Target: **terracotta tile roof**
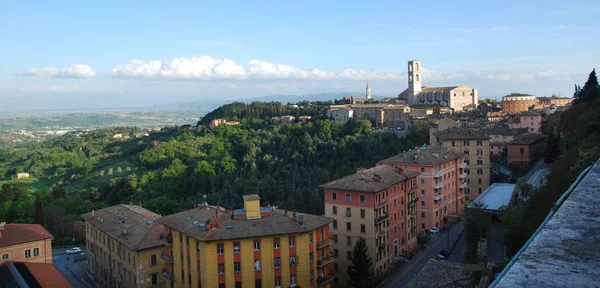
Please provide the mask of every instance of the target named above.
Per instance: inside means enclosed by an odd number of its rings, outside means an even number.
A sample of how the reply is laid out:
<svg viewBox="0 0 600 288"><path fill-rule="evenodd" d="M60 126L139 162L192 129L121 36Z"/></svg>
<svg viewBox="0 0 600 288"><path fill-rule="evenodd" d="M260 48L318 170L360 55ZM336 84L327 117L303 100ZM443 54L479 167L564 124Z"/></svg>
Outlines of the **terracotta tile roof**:
<svg viewBox="0 0 600 288"><path fill-rule="evenodd" d="M38 224L5 224L3 229L0 230L0 247L4 247L18 244L25 243L47 239L51 239L54 237L44 228Z"/></svg>
<svg viewBox="0 0 600 288"><path fill-rule="evenodd" d="M413 280L409 283L408 288L434 288L443 287L457 281L464 280L468 283L470 271L476 268L485 266L474 264L469 264L454 262L441 262L437 260L431 259L421 270Z"/></svg>
<svg viewBox="0 0 600 288"><path fill-rule="evenodd" d="M482 133L476 131L472 129L462 127L460 128L453 128L435 133L436 136L441 140L488 140L489 138L488 136Z"/></svg>
<svg viewBox="0 0 600 288"><path fill-rule="evenodd" d="M109 235L133 251L136 251L165 245L160 241L159 236L163 231L163 225L156 220L161 216L139 206L121 204L117 205L81 215L85 220L96 227Z"/></svg>
<svg viewBox="0 0 600 288"><path fill-rule="evenodd" d="M437 166L443 163L461 158L466 155L461 152L455 152L448 149L442 149L432 148L424 150L419 149L410 150L380 161L379 164L401 164L414 165L433 166Z"/></svg>
<svg viewBox="0 0 600 288"><path fill-rule="evenodd" d="M69 283L56 268L52 264L25 262L13 262L11 261L0 264L0 287L24 287L21 285L27 285L29 287L45 287L68 288L72 287Z"/></svg>
<svg viewBox="0 0 600 288"><path fill-rule="evenodd" d="M290 217L286 217L283 210L264 207L260 209L263 211L269 209L272 214L256 219L233 219L233 214L231 210L210 206L205 207L199 207L163 217L158 220L163 224L201 241L212 241L238 239L291 234L305 233L327 225L335 220L331 218L309 214L303 214L303 223L301 224ZM212 226L216 215L219 219L219 228L211 229L207 231L206 226L207 221L212 221ZM290 210L289 215L293 214Z"/></svg>
<svg viewBox="0 0 600 288"><path fill-rule="evenodd" d="M458 88L459 86L438 87L429 87L425 86L423 87L422 88L422 92L442 92L452 90Z"/></svg>
<svg viewBox="0 0 600 288"><path fill-rule="evenodd" d="M400 182L404 181L408 179L414 178L420 174L419 172L409 171L405 171L405 174L398 173L395 168L383 165L372 168L361 170L356 173L347 176L319 186L321 188L337 189L353 191L358 191L374 193L381 191ZM381 181L376 180L377 176L381 177Z"/></svg>
<svg viewBox="0 0 600 288"><path fill-rule="evenodd" d="M518 135L522 134L527 133L527 128L523 128L511 129L507 126L503 125L498 125L493 127L481 129L480 132L489 135L493 135L497 134L504 135Z"/></svg>
<svg viewBox="0 0 600 288"><path fill-rule="evenodd" d="M508 143L510 145L527 145L532 144L536 142L545 138L547 136L540 134L524 134L516 137L515 138L512 142Z"/></svg>

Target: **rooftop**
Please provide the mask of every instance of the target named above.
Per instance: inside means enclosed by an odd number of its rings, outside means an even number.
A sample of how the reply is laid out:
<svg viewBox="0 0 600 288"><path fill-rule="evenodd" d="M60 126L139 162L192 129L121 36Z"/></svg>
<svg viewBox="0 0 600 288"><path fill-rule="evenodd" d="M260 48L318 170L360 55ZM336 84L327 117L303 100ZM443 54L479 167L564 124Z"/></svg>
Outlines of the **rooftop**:
<svg viewBox="0 0 600 288"><path fill-rule="evenodd" d="M429 166L437 166L443 163L461 158L466 154L459 152L455 152L448 149L433 148L425 149L418 148L416 149L407 151L391 157L380 161L379 164L407 164Z"/></svg>
<svg viewBox="0 0 600 288"><path fill-rule="evenodd" d="M541 114L533 111L525 111L520 113L520 116L541 116Z"/></svg>
<svg viewBox="0 0 600 288"><path fill-rule="evenodd" d="M293 211L285 211L269 207L261 207L261 213L272 212L272 215L254 219L234 219L234 215L245 214L244 209L231 210L220 207L202 205L202 206L191 209L178 213L166 216L159 219L163 224L201 241L212 241L238 239L279 235L305 233L319 228L325 226L334 221L334 219L326 217L309 214L298 213L293 218ZM299 221L299 215L302 215L302 222ZM218 218L218 227L216 227L216 218Z"/></svg>
<svg viewBox="0 0 600 288"><path fill-rule="evenodd" d="M156 220L161 216L148 210L136 205L130 205L121 204L113 206L81 215L86 221L107 234L124 245L132 251L136 251L165 245L159 240L159 236L163 231L163 225Z"/></svg>
<svg viewBox="0 0 600 288"><path fill-rule="evenodd" d="M454 262L441 262L431 258L427 264L426 264L412 281L408 284L407 288L436 288L443 287L452 283L464 280L465 284L468 282L470 271L481 266L476 264L469 264Z"/></svg>
<svg viewBox="0 0 600 288"><path fill-rule="evenodd" d="M0 227L0 247L4 247L9 246L36 241L47 239L51 239L54 237L44 228L38 224L9 224L1 223L0 225L4 225L3 229Z"/></svg>
<svg viewBox="0 0 600 288"><path fill-rule="evenodd" d="M545 138L547 136L540 134L521 134L523 135L516 136L514 140L508 144L512 144L527 145L532 144L540 140Z"/></svg>
<svg viewBox="0 0 600 288"><path fill-rule="evenodd" d="M440 92L452 90L457 88L461 86L457 86L439 87L431 87L423 86L422 88L422 92Z"/></svg>
<svg viewBox="0 0 600 288"><path fill-rule="evenodd" d="M565 199L547 223L540 226L541 230L531 238L529 245L525 245L513 260L512 266L509 265L496 281L497 287L597 287L600 282L600 235L598 231L600 227L600 219L598 209L600 205L600 198L597 193L600 189L600 161L598 161L582 180Z"/></svg>
<svg viewBox="0 0 600 288"><path fill-rule="evenodd" d="M479 203L484 205L484 210L495 212L502 206L507 206L509 203L515 188L515 184L505 183L494 183L490 186L470 204L469 204L468 208L473 208L475 203Z"/></svg>
<svg viewBox="0 0 600 288"><path fill-rule="evenodd" d="M466 127L461 127L459 128L452 128L435 133L436 136L441 140L489 140L489 137L487 135Z"/></svg>
<svg viewBox="0 0 600 288"><path fill-rule="evenodd" d="M488 135L493 135L497 134L504 135L517 135L527 133L527 128L523 128L511 129L508 126L504 125L496 125L496 126L489 128L484 128L479 131L481 132Z"/></svg>
<svg viewBox="0 0 600 288"><path fill-rule="evenodd" d="M333 181L319 186L321 188L338 189L343 190L358 191L374 193L381 191L391 186L408 179L414 178L420 174L419 172L409 171L402 172L395 168L383 165L367 169L360 169L355 173Z"/></svg>
<svg viewBox="0 0 600 288"><path fill-rule="evenodd" d="M69 283L52 264L25 262L5 262L0 265L0 287L52 287L63 288L72 287Z"/></svg>

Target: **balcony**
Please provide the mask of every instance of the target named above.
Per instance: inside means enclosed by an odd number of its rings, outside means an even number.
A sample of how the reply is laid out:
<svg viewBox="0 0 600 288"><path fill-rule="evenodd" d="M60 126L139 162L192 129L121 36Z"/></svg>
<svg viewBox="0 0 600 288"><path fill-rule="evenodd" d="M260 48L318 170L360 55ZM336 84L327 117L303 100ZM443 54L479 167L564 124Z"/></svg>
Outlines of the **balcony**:
<svg viewBox="0 0 600 288"><path fill-rule="evenodd" d="M163 233L161 233L159 237L159 239L169 245L172 245L172 238L171 234L166 235Z"/></svg>
<svg viewBox="0 0 600 288"><path fill-rule="evenodd" d="M418 186L417 185L413 185L415 186L412 186L410 192L414 192L418 190Z"/></svg>
<svg viewBox="0 0 600 288"><path fill-rule="evenodd" d="M459 168L465 169L466 167L467 169L467 164L463 162L464 163L459 164Z"/></svg>
<svg viewBox="0 0 600 288"><path fill-rule="evenodd" d="M164 277L168 280L170 281L174 281L174 279L173 275L172 275L165 269L163 269L162 273L161 273L163 277Z"/></svg>
<svg viewBox="0 0 600 288"><path fill-rule="evenodd" d="M376 233L378 234L377 235L382 238L385 238L386 234L385 231L380 231Z"/></svg>
<svg viewBox="0 0 600 288"><path fill-rule="evenodd" d="M460 189L464 189L467 188L467 184L465 181L463 184L462 182L459 186Z"/></svg>
<svg viewBox="0 0 600 288"><path fill-rule="evenodd" d="M328 275L319 277L318 279L317 277L317 284L320 286L324 286L328 283L332 281L334 279L334 275L335 274L331 273Z"/></svg>
<svg viewBox="0 0 600 288"><path fill-rule="evenodd" d="M383 213L383 215L375 219L375 225L377 225L387 220L388 220L388 215L387 213Z"/></svg>
<svg viewBox="0 0 600 288"><path fill-rule="evenodd" d="M165 252L161 252L161 257L165 262L169 263L173 263L173 259L172 257L167 255Z"/></svg>
<svg viewBox="0 0 600 288"><path fill-rule="evenodd" d="M407 203L409 203L409 205L413 205L417 203L418 203L419 199L420 198L416 197Z"/></svg>
<svg viewBox="0 0 600 288"><path fill-rule="evenodd" d="M461 173L463 174L459 174L459 178L463 179L467 177L467 174L465 173Z"/></svg>
<svg viewBox="0 0 600 288"><path fill-rule="evenodd" d="M317 242L317 248L320 249L330 245L334 243L333 239L330 238L330 239L325 240Z"/></svg>
<svg viewBox="0 0 600 288"><path fill-rule="evenodd" d="M334 261L334 257L332 255L328 255L328 256L322 259L319 259L317 262L317 266L320 267L324 266Z"/></svg>
<svg viewBox="0 0 600 288"><path fill-rule="evenodd" d="M443 174L441 173L443 172L437 171L433 173L433 177L436 178L441 178Z"/></svg>
<svg viewBox="0 0 600 288"><path fill-rule="evenodd" d="M434 185L434 189L440 189L444 186L443 185L440 181L440 183Z"/></svg>
<svg viewBox="0 0 600 288"><path fill-rule="evenodd" d="M375 209L379 209L384 207L388 204L388 200L387 199L382 201L381 201L376 205Z"/></svg>
<svg viewBox="0 0 600 288"><path fill-rule="evenodd" d="M435 194L434 196L434 200L437 201L441 200L443 199L443 195L441 194Z"/></svg>

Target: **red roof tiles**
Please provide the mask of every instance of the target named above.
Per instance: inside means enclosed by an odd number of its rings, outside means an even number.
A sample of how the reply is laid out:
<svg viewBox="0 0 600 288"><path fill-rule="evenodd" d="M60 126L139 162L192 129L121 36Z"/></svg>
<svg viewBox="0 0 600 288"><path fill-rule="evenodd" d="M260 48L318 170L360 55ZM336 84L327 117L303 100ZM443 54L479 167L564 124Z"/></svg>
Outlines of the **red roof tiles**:
<svg viewBox="0 0 600 288"><path fill-rule="evenodd" d="M45 228L38 224L5 224L3 229L0 227L0 247L4 247L18 244L25 243L47 239L54 238Z"/></svg>

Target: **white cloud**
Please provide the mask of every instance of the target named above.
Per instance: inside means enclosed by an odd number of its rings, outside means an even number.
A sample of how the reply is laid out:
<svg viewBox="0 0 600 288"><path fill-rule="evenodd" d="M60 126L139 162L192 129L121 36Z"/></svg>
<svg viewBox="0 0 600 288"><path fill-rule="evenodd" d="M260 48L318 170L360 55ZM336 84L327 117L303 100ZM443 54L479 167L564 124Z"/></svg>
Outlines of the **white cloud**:
<svg viewBox="0 0 600 288"><path fill-rule="evenodd" d="M87 65L79 64L75 64L68 67L62 69L54 67L32 68L25 72L19 73L17 75L24 76L35 76L54 77L77 78L89 78L94 77L98 74L93 68Z"/></svg>

